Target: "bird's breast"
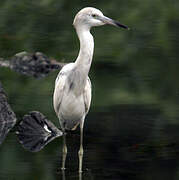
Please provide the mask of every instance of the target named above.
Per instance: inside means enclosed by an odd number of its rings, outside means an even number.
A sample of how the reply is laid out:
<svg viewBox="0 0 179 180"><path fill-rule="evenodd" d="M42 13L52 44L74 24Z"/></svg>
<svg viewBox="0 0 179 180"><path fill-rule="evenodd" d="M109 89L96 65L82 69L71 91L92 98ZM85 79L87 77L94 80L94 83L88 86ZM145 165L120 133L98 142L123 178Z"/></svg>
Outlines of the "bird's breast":
<svg viewBox="0 0 179 180"><path fill-rule="evenodd" d="M60 110L59 115L60 115L65 119L81 120L84 115L85 115L85 107L84 102L83 95L77 96L72 93L68 92L67 91L66 95L64 95L60 106Z"/></svg>

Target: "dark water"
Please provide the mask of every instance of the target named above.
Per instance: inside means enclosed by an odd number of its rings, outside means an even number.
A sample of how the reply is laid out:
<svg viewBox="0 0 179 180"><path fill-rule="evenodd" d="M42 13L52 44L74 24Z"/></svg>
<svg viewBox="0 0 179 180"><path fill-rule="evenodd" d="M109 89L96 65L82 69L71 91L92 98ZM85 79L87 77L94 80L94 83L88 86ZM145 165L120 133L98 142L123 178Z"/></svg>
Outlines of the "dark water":
<svg viewBox="0 0 179 180"><path fill-rule="evenodd" d="M23 149L14 133L10 132L0 147L0 180L30 180L34 179L43 180L71 179L96 180L152 180L156 179L169 180L179 180L179 85L178 80L179 70L179 25L179 1L175 0L170 1L154 0L135 0L130 2L124 1L92 1L88 2L79 0L73 1L45 0L20 1L0 1L0 57L8 58L19 52L25 51L30 52L40 51L51 57L63 62L70 62L76 58L79 48L78 40L72 24L74 15L84 6L93 6L102 10L105 15L120 21L130 27L132 31L127 31L108 26L95 28L91 31L95 38L95 52L90 74L93 90L92 104L85 122L84 133L84 160L83 167L84 171L81 178L77 173L78 167L79 129L67 135L68 153L65 175L61 171L61 160L62 138L56 139L47 145L44 149L37 153L31 153ZM30 111L36 110L42 113L58 127L60 127L52 105L52 98L55 78L58 72L54 72L42 80L20 75L8 69L0 68L0 80L7 94L9 103L16 114L18 121Z"/></svg>
<svg viewBox="0 0 179 180"><path fill-rule="evenodd" d="M84 171L82 175L81 179L118 179L127 180L144 179L148 180L153 179L162 179L166 180L171 179L176 180L179 178L178 173L179 148L178 141L178 129L174 126L168 126L165 123L162 127L157 125L163 120L159 109L155 106L127 105L121 105L101 109L99 112L93 112L89 114L86 120L84 134L84 162L83 167ZM57 139L47 145L44 149L37 153L31 153L24 150L18 142L13 132L11 132L1 147L0 152L0 179L69 179L79 179L78 168L79 130L68 134L67 138L68 150L68 154L65 175L61 171L61 157L62 139Z"/></svg>

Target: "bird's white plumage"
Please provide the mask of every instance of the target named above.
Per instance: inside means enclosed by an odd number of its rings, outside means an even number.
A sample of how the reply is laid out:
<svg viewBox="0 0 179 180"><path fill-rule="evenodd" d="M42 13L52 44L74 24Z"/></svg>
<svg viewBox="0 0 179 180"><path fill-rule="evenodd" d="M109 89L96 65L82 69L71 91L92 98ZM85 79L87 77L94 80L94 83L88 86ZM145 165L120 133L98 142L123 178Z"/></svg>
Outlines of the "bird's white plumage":
<svg viewBox="0 0 179 180"><path fill-rule="evenodd" d="M82 170L83 148L83 129L84 121L85 117L89 110L91 101L91 84L88 75L91 65L93 55L94 47L94 41L93 37L90 32L91 27L96 26L100 26L106 24L127 28L127 27L103 15L101 11L95 8L87 7L78 12L74 19L73 24L76 30L80 43L80 50L77 58L75 62L65 65L61 70L58 75L56 79L53 101L55 111L58 117L63 131L67 129L74 130L80 123L80 139L79 162L79 171L81 174ZM64 134L63 146L63 150L62 167L63 171L65 168L65 163L67 151L66 141Z"/></svg>
<svg viewBox="0 0 179 180"><path fill-rule="evenodd" d="M76 68L74 63L71 63L64 66L59 73L56 79L55 86L54 94L53 98L54 106L55 111L60 121L61 127L65 129L73 129L74 131L74 127L77 127L81 120L83 120L89 109L91 101L91 85L89 77L87 77L83 91L80 92L82 93L75 93L75 88L80 90L80 87L73 87L73 89L69 89L72 88L69 84L69 76L71 75L71 71L75 71ZM74 81L72 86L76 86Z"/></svg>
<svg viewBox="0 0 179 180"><path fill-rule="evenodd" d="M75 28L80 41L80 50L77 58L75 62L65 65L61 70L58 75L56 80L53 100L54 106L55 111L59 119L61 126L63 130L68 129L75 129L80 122L83 126L83 122L85 117L89 110L91 101L91 83L88 75L90 68L92 60L94 48L94 41L93 37L90 32L90 27L95 26L104 25L104 22L98 19L93 17L93 13L94 14L99 17L103 17L102 12L97 9L93 8L84 8L76 15L73 24Z"/></svg>

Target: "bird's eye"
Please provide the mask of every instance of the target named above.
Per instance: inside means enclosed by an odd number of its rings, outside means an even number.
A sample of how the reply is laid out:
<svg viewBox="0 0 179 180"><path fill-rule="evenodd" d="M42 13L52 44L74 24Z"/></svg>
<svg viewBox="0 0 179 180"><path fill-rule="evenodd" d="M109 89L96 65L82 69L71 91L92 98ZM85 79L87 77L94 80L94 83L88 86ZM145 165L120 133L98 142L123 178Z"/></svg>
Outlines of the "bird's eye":
<svg viewBox="0 0 179 180"><path fill-rule="evenodd" d="M92 18L93 16L94 18L98 16L96 14L92 14Z"/></svg>

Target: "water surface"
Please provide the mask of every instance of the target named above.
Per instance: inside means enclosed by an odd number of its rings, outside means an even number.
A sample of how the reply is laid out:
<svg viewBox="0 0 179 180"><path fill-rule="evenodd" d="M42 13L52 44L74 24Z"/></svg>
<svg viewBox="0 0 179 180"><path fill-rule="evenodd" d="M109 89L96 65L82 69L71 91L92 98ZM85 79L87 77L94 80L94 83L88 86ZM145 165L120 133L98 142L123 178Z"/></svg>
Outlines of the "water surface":
<svg viewBox="0 0 179 180"><path fill-rule="evenodd" d="M112 107L104 108L103 111L90 113L86 120L84 134L84 171L82 177L84 179L134 179L145 179L147 180L161 178L165 180L178 178L177 170L179 157L178 134L177 128L166 125L160 126L156 125L161 121L161 114L159 108L152 106L138 106L121 105ZM58 138L46 146L44 149L37 153L32 153L24 150L18 142L13 132L11 132L1 147L0 152L0 179L63 179L64 176L60 169L61 165L61 158L62 138ZM79 179L78 172L79 129L76 131L67 135L68 153L65 175L66 179Z"/></svg>

